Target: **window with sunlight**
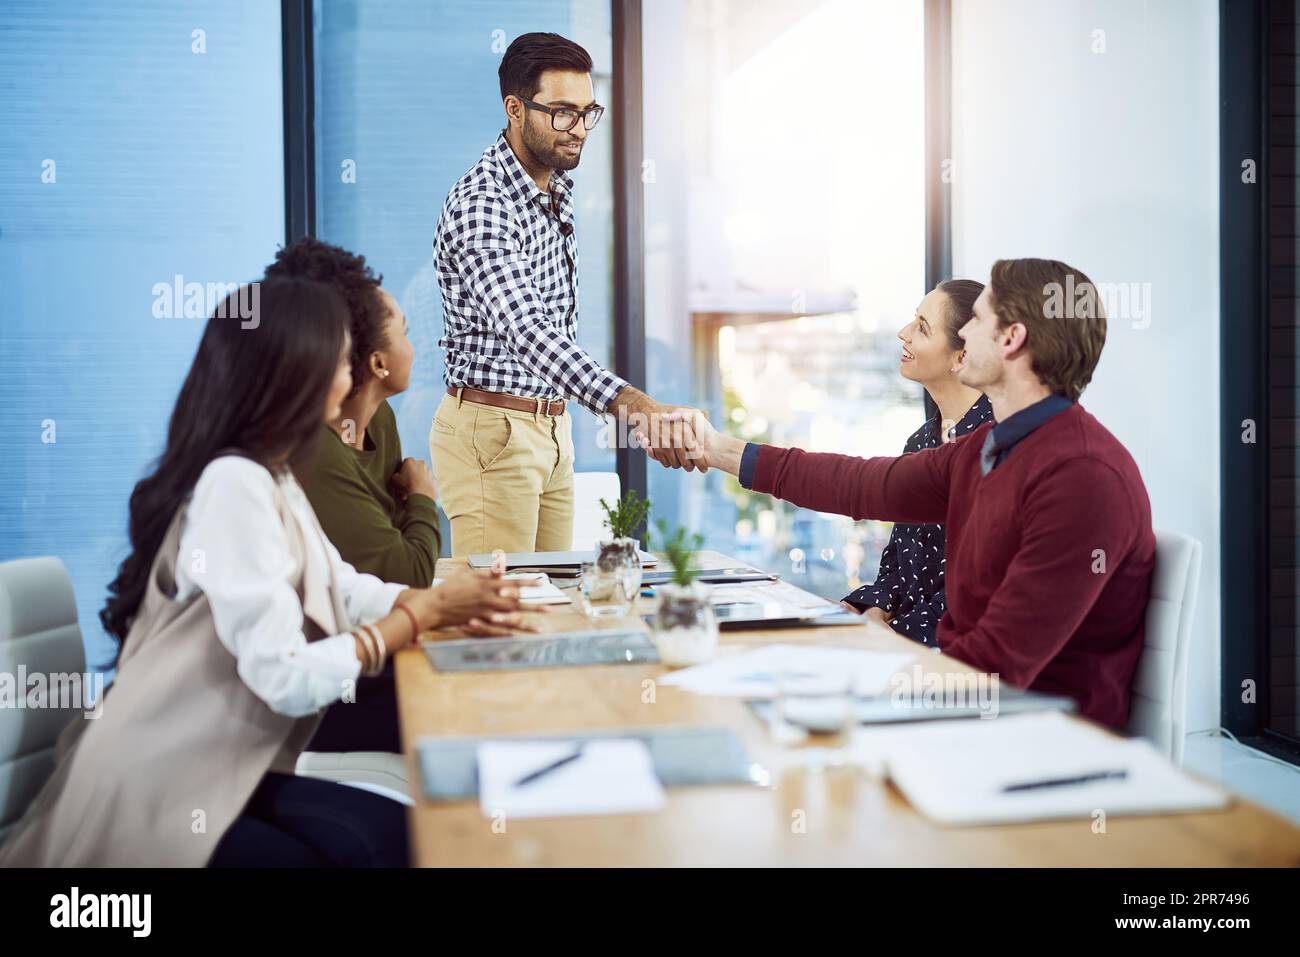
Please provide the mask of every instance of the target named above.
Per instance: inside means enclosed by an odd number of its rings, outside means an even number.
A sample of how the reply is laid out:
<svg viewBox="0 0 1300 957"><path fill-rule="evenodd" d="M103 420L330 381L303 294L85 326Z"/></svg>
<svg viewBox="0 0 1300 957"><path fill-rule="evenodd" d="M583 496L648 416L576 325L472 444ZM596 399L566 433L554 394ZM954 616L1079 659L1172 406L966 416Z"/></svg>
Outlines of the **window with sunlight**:
<svg viewBox="0 0 1300 957"><path fill-rule="evenodd" d="M899 377L899 331L924 295L924 52L923 5L843 0L794 5L766 0L675 0L644 6L647 386L659 399L700 405L734 434L748 439L856 455L897 454L924 417L920 387ZM649 487L657 516L701 530L711 547L775 571L816 593L838 598L875 575L890 526L811 512L744 491L733 477L710 473L703 478L652 466Z"/></svg>

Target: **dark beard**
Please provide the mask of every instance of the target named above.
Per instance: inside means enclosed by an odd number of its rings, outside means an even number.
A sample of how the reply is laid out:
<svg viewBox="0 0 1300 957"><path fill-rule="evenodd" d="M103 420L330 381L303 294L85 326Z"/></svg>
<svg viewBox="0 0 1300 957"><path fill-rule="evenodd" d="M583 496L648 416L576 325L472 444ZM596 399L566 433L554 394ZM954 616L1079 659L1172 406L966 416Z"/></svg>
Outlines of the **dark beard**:
<svg viewBox="0 0 1300 957"><path fill-rule="evenodd" d="M549 169L566 171L576 168L580 161L581 151L576 155L569 155L554 148L530 125L525 125L523 129L523 142L537 163Z"/></svg>

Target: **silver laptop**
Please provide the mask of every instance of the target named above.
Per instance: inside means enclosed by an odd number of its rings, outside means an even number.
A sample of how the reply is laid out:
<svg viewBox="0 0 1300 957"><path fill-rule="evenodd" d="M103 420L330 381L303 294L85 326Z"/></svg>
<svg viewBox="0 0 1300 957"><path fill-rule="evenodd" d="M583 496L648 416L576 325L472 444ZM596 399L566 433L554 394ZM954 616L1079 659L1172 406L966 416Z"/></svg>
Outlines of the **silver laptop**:
<svg viewBox="0 0 1300 957"><path fill-rule="evenodd" d="M530 569L571 568L576 571L582 563L593 561L595 557L594 550L520 553L506 553L507 570ZM468 557L470 567L478 569L491 568L494 557L492 554L475 554ZM652 567L658 564L658 559L648 552L641 550L639 554L643 567Z"/></svg>

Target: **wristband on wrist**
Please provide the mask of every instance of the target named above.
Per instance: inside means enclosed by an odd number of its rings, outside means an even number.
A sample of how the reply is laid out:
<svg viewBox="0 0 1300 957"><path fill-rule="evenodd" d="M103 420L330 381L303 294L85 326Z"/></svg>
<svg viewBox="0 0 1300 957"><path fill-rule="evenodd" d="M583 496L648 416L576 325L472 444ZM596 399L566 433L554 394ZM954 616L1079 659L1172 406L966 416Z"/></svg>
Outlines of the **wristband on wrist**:
<svg viewBox="0 0 1300 957"><path fill-rule="evenodd" d="M416 639L420 631L417 618L407 604L399 601L394 604L393 609L402 611L408 617L412 630L412 642Z"/></svg>
<svg viewBox="0 0 1300 957"><path fill-rule="evenodd" d="M368 674L373 666L376 652L369 634L362 629L355 629L350 634L357 641L361 648L361 655L359 659L362 675Z"/></svg>
<svg viewBox="0 0 1300 957"><path fill-rule="evenodd" d="M382 671L386 661L387 653L386 644L382 634L376 626L372 624L362 625L362 629L370 636L375 648L375 660L372 668L366 675L373 677L379 675Z"/></svg>

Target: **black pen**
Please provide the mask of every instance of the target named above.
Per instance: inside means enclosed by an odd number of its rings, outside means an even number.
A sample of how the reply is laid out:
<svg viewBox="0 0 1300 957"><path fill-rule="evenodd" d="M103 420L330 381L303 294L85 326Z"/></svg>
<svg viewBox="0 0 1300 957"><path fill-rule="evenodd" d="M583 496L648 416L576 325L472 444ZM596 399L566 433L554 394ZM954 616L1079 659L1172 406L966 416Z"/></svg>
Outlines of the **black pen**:
<svg viewBox="0 0 1300 957"><path fill-rule="evenodd" d="M1002 788L1002 792L1016 792L1074 785L1105 780L1121 780L1127 778L1127 770L1115 770L1101 771L1072 777L1051 779L1007 785Z"/></svg>
<svg viewBox="0 0 1300 957"><path fill-rule="evenodd" d="M577 760L582 755L584 743L580 742L573 752L549 764L526 775L515 782L513 787L521 787L549 774L561 767Z"/></svg>

